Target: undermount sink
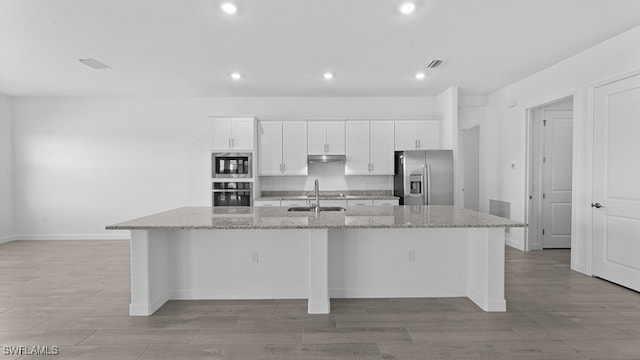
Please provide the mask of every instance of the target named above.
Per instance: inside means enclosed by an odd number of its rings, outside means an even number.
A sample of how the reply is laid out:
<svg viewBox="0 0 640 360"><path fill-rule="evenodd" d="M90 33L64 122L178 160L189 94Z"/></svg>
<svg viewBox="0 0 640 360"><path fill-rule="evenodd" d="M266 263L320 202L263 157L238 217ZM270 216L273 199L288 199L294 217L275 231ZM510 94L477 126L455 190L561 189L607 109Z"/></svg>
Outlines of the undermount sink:
<svg viewBox="0 0 640 360"><path fill-rule="evenodd" d="M298 212L312 212L316 210L312 207L291 207L287 209L289 210L287 211ZM342 207L323 207L321 206L319 210L320 211L345 211L346 209Z"/></svg>

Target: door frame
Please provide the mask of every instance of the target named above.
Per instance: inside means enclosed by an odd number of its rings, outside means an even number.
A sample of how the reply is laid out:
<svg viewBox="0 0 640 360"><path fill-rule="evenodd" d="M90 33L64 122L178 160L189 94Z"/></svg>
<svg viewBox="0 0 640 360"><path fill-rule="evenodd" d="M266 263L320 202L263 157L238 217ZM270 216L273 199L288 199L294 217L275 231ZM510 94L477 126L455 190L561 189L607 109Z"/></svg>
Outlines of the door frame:
<svg viewBox="0 0 640 360"><path fill-rule="evenodd" d="M541 200L536 197L532 196L531 187L534 181L534 167L540 165L534 159L534 142L541 140L535 136L534 127L536 126L535 111L540 108L566 99L571 98L574 115L574 125L572 131L573 142L572 147L572 191L571 238L572 260L576 241L574 235L576 232L576 195L578 172L577 162L578 126L575 126L576 120L577 96L577 92L573 91L567 93L559 94L535 101L525 106L525 116L526 120L525 129L525 142L526 146L525 163L525 184L524 188L525 200L525 220L527 224L534 224L533 226L529 226L525 232L524 241L524 251L538 250L542 249L543 244L540 242L540 248L532 246L532 239L541 228L541 206L536 206L535 202Z"/></svg>

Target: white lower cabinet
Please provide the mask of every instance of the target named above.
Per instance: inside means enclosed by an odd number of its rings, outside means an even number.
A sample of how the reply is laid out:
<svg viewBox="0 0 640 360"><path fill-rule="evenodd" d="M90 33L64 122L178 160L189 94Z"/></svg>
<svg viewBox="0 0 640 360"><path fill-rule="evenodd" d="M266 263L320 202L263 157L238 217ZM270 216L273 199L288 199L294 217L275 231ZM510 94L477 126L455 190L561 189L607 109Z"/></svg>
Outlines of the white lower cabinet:
<svg viewBox="0 0 640 360"><path fill-rule="evenodd" d="M307 200L281 200L281 202L280 202L282 207L305 207L309 205Z"/></svg>
<svg viewBox="0 0 640 360"><path fill-rule="evenodd" d="M363 200L365 199L359 200L355 199L351 200L352 199L348 200L347 201L347 206L372 206L373 204L373 200Z"/></svg>
<svg viewBox="0 0 640 360"><path fill-rule="evenodd" d="M399 205L399 200L397 199L375 199L377 200L373 200L373 205L376 206L395 206Z"/></svg>
<svg viewBox="0 0 640 360"><path fill-rule="evenodd" d="M254 203L254 207L280 207L281 205L281 201L279 200L255 200Z"/></svg>

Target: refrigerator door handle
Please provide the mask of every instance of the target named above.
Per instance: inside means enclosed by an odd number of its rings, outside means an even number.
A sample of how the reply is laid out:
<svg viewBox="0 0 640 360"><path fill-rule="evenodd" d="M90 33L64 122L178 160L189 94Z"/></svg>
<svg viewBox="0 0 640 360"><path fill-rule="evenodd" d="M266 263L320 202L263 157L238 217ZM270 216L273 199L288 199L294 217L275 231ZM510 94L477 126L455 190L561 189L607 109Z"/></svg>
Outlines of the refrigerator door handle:
<svg viewBox="0 0 640 360"><path fill-rule="evenodd" d="M425 189L426 205L430 205L431 203L431 173L430 166L429 164L425 164L425 173L426 171L425 177L426 185Z"/></svg>
<svg viewBox="0 0 640 360"><path fill-rule="evenodd" d="M427 169L428 165L426 163L423 167L422 186L423 200L423 204L425 205L429 205L428 198L428 186Z"/></svg>

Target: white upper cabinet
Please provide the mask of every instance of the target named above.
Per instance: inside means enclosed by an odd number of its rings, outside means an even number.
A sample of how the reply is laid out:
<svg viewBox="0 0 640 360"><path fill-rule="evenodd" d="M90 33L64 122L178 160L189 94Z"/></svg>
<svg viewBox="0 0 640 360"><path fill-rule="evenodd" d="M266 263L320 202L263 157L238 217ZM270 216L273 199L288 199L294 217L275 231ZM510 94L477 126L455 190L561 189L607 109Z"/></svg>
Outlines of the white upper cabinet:
<svg viewBox="0 0 640 360"><path fill-rule="evenodd" d="M258 171L259 175L282 175L282 144L283 140L282 133L282 122L278 121L259 121L259 128L258 136L259 142L259 156Z"/></svg>
<svg viewBox="0 0 640 360"><path fill-rule="evenodd" d="M308 166L306 150L307 148L307 139L305 135L307 134L307 123L304 121L287 121L283 123L283 175L308 175Z"/></svg>
<svg viewBox="0 0 640 360"><path fill-rule="evenodd" d="M308 155L322 155L326 154L335 155L340 155L345 154L345 121L308 121Z"/></svg>
<svg viewBox="0 0 640 360"><path fill-rule="evenodd" d="M212 149L220 151L249 151L254 150L254 144L255 118L251 117L245 117L241 118L212 118Z"/></svg>
<svg viewBox="0 0 640 360"><path fill-rule="evenodd" d="M370 136L369 131L370 126L369 121L347 121L346 126L346 152L345 175L369 175L370 171Z"/></svg>
<svg viewBox="0 0 640 360"><path fill-rule="evenodd" d="M373 175L394 175L394 136L392 135L394 132L394 121L370 121L371 162L371 169L370 173Z"/></svg>
<svg viewBox="0 0 640 360"><path fill-rule="evenodd" d="M346 152L345 175L394 175L394 143L393 139L394 125L394 121L346 121Z"/></svg>
<svg viewBox="0 0 640 360"><path fill-rule="evenodd" d="M418 150L441 149L441 120L400 120L395 122L395 150Z"/></svg>
<svg viewBox="0 0 640 360"><path fill-rule="evenodd" d="M261 121L259 127L259 162L258 171L259 175L264 176L301 175L307 175L307 157L306 153L307 145L307 123L304 121Z"/></svg>

